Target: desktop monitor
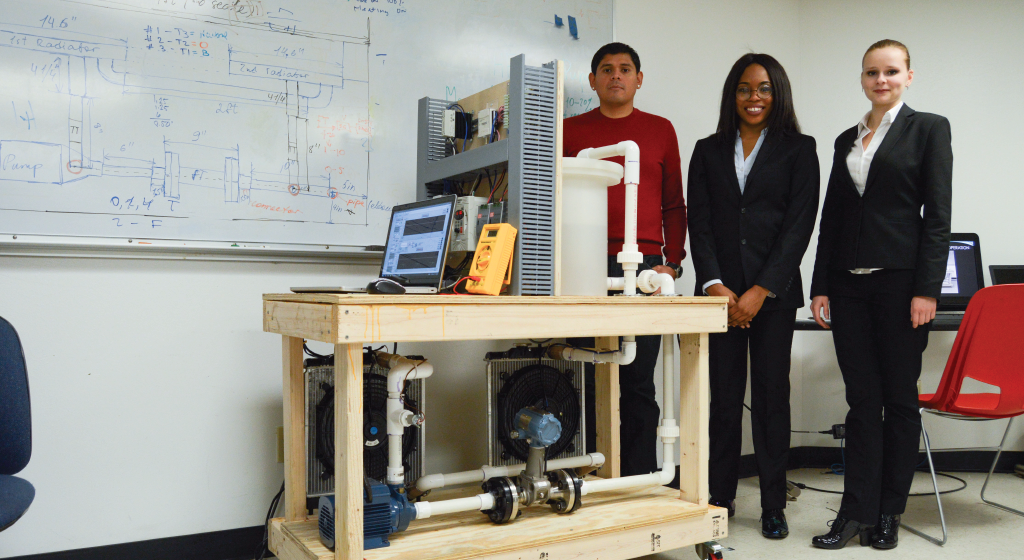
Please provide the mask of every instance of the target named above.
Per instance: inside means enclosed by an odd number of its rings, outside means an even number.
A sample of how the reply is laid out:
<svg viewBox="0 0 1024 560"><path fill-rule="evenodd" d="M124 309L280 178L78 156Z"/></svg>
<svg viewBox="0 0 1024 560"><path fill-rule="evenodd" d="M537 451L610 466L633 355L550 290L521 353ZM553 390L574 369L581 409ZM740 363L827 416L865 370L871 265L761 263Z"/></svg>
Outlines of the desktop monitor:
<svg viewBox="0 0 1024 560"><path fill-rule="evenodd" d="M456 196L450 195L394 207L392 214L380 277L393 279L408 287L419 286L437 288L441 283L452 225Z"/></svg>
<svg viewBox="0 0 1024 560"><path fill-rule="evenodd" d="M979 237L975 234L969 233L953 233L950 238L949 251L945 276L942 283L941 294L938 305L938 311L964 311L973 295L984 286L984 280Z"/></svg>
<svg viewBox="0 0 1024 560"><path fill-rule="evenodd" d="M989 265L992 285L1015 284L1024 284L1024 265Z"/></svg>

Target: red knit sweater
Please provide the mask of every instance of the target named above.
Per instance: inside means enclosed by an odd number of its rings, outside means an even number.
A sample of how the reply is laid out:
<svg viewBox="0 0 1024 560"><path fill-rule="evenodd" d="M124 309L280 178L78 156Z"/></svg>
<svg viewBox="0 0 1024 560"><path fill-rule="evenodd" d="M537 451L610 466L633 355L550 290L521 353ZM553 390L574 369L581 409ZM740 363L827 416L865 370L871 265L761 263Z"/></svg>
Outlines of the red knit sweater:
<svg viewBox="0 0 1024 560"><path fill-rule="evenodd" d="M638 229L637 233L639 249L645 255L664 255L668 261L679 263L685 258L686 210L683 196L681 165L677 137L673 126L667 119L634 109L628 117L616 119L605 117L597 107L589 112L564 120L563 156L574 157L584 148L608 146L626 140L633 140L640 147L640 181L638 191ZM624 236L625 188L622 182L608 190L608 254L613 255L621 250ZM623 165L624 157L617 157L610 160Z"/></svg>

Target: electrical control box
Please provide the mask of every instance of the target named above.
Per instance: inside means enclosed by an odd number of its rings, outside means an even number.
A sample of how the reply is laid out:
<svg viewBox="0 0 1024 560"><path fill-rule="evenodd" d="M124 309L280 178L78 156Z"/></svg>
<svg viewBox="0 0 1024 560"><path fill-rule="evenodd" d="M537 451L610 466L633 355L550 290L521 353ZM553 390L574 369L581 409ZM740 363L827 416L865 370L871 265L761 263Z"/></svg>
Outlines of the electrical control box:
<svg viewBox="0 0 1024 560"><path fill-rule="evenodd" d="M488 204L481 204L478 208L476 214L477 232L483 231L483 226L490 224L507 223L507 219L504 202L496 202Z"/></svg>
<svg viewBox="0 0 1024 560"><path fill-rule="evenodd" d="M456 122L456 111L453 109L448 109L443 111L442 118L442 135L447 138L455 138Z"/></svg>
<svg viewBox="0 0 1024 560"><path fill-rule="evenodd" d="M466 284L466 290L470 293L489 295L499 295L503 287L511 282L515 239L517 231L512 225L505 223L500 224L489 224L483 227L469 274L471 278ZM473 280L474 276L480 280Z"/></svg>
<svg viewBox="0 0 1024 560"><path fill-rule="evenodd" d="M493 130L495 116L495 112L489 109L485 109L477 112L477 137L488 137L492 134Z"/></svg>
<svg viewBox="0 0 1024 560"><path fill-rule="evenodd" d="M457 198L453 220L453 230L448 252L466 252L475 250L482 224L479 224L478 215L487 204L487 197L466 196Z"/></svg>

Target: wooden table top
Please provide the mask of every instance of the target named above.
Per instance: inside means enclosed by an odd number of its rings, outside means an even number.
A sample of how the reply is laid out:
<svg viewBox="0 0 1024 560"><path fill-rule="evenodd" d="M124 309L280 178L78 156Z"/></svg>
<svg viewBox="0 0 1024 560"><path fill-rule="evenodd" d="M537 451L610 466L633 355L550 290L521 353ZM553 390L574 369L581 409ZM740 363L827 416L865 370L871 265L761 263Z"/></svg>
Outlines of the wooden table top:
<svg viewBox="0 0 1024 560"><path fill-rule="evenodd" d="M381 295L329 293L272 293L263 295L263 301L309 303L364 306L369 305L440 305L444 306L459 305L635 305L643 306L652 305L705 305L728 304L728 298L705 296L653 296L649 297L601 296L497 296L475 295L425 294Z"/></svg>

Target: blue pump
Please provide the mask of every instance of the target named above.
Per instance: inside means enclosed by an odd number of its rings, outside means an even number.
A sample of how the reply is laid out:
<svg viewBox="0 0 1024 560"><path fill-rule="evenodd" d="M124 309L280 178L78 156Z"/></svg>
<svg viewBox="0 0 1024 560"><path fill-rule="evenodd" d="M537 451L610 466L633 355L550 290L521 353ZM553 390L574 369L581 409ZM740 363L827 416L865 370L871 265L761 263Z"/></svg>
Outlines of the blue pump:
<svg viewBox="0 0 1024 560"><path fill-rule="evenodd" d="M404 531L416 516L415 506L409 502L403 485L387 485L366 477L364 499L364 550L386 547L390 545L388 537L392 533ZM318 523L321 542L330 550L335 549L335 495L329 495L320 497Z"/></svg>

